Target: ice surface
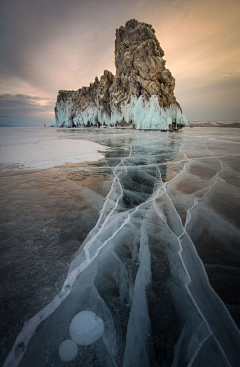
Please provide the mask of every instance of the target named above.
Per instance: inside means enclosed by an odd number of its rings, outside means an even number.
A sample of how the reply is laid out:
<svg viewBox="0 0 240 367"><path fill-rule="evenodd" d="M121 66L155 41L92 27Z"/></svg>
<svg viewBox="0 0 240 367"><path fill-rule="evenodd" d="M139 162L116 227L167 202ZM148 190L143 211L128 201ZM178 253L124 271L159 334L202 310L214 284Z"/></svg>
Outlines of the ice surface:
<svg viewBox="0 0 240 367"><path fill-rule="evenodd" d="M61 290L56 297L25 324L3 366L15 366L28 367L61 366L101 367L134 366L186 366L193 367L206 366L217 367L221 366L238 367L240 362L239 348L240 338L237 325L239 304L234 291L222 286L226 283L235 285L240 264L239 257L240 229L239 217L233 213L239 208L239 155L240 134L239 130L223 129L188 128L178 133L167 133L102 129L69 131L64 134L75 141L87 140L111 148L104 152L104 159L94 166L111 173L111 182L94 227L88 234L75 256ZM104 324L103 336L90 345L82 347L75 359L66 364L59 359L58 350L61 343L72 336L69 326L76 315L86 311L91 315L97 314Z"/></svg>

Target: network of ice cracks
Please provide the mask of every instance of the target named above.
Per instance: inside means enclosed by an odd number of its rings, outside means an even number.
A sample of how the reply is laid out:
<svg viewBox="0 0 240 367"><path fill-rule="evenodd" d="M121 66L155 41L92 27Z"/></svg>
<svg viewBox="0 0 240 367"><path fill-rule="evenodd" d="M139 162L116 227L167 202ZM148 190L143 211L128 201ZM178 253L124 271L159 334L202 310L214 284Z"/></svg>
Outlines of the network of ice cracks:
<svg viewBox="0 0 240 367"><path fill-rule="evenodd" d="M185 173L193 159L187 157L184 140L179 150L181 157L181 170L168 181L163 177L165 164L156 162L153 154L141 158L142 163L136 167L134 163L139 150L135 142L129 145L127 153L112 168L112 183L95 226L88 235L72 263L60 294L49 304L25 324L3 366L20 366L25 367L36 366L64 366L57 353L60 344L69 337L68 331L71 320L80 311L91 310L104 321L104 335L89 347L81 347L75 362L67 362L69 366L81 365L85 367L92 366L116 367L185 366L235 367L239 365L239 351L238 347L239 333L224 304L210 286L204 267L186 228L191 221L191 212L209 193L218 180L223 168L220 158L213 155L205 143L207 153L219 163L219 169L203 192L194 197L193 205L188 209L185 223L183 223L171 199L168 190L172 183ZM171 335L174 343L171 363L157 364L154 356L149 304L148 300L153 274L151 255L151 245L156 242L163 244L171 275L165 282L178 313L176 320L180 319L181 329L178 335ZM146 184L146 190L138 204L123 208L123 201L128 176L132 177L137 168ZM159 153L159 146L164 145L164 141L171 140L168 134L161 142L154 137L155 145L150 143L153 136L149 135L141 154L152 149ZM37 328L44 319L45 321L39 330L35 334ZM37 359L37 354L45 357ZM163 294L156 294L160 298Z"/></svg>
<svg viewBox="0 0 240 367"><path fill-rule="evenodd" d="M101 113L99 108L94 103L82 111L75 111L75 116L72 120L73 111L72 110L73 103L71 97L64 102L60 101L56 106L57 114L56 123L60 128L61 126L72 127L72 123L76 126L87 126L88 124L97 125L98 121L102 125L111 126L109 125L114 125L123 121L128 124L133 123L137 129L153 129L168 130L171 124L176 121L176 124L187 125L187 121L186 116L181 113L181 111L177 105L173 104L168 108L160 108L157 96L153 95L149 100L145 100L141 95L138 99L136 96L132 96L129 104L124 101L122 101L120 110L113 106L111 108L111 117L105 112Z"/></svg>

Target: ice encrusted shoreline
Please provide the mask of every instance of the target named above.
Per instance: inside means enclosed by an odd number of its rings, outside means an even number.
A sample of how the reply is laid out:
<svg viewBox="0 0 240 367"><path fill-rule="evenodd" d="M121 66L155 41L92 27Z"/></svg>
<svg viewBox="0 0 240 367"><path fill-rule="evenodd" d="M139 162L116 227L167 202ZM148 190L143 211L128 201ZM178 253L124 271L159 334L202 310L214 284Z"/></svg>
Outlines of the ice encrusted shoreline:
<svg viewBox="0 0 240 367"><path fill-rule="evenodd" d="M59 127L66 127L79 126L83 127L90 126L98 126L100 125L109 127L113 126L116 127L120 126L133 127L137 129L156 129L165 131L169 130L173 123L175 124L176 128L188 125L188 122L186 116L182 114L180 108L175 104L170 105L167 109L159 106L158 97L154 95L147 100L140 96L138 99L135 95L131 97L130 103L122 103L120 110L113 106L110 115L105 112L101 113L98 107L93 105L89 106L83 111L79 110L75 111L74 117L71 116L73 115L72 108L72 100L71 96L64 104L62 100L56 104L56 125Z"/></svg>

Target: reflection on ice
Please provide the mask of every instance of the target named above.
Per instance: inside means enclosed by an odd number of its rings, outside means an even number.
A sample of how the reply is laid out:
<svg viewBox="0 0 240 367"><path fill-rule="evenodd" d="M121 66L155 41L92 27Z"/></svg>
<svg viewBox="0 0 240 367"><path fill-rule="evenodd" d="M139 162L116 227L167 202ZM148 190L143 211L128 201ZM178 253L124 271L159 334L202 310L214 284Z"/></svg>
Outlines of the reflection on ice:
<svg viewBox="0 0 240 367"><path fill-rule="evenodd" d="M4 365L26 367L61 366L108 367L187 366L236 367L240 364L239 347L239 331L222 300L211 287L204 265L199 256L201 250L200 237L204 249L204 228L210 228L214 219L213 226L223 225L215 234L215 238L230 229L232 238L228 244L222 237L224 250L229 245L229 257L234 256L236 248L234 244L240 239L239 230L233 223L214 210L214 195L218 195L217 187L224 185L230 190L224 178L233 175L230 159L236 153L221 150L221 157L217 145L213 145L208 136L202 137L195 136L193 131L186 130L183 134L172 134L132 132L114 136L86 133L92 141L112 147L105 154L104 168L109 167L112 172L112 182L95 226L87 236L71 265L61 292L52 302L26 323ZM95 314L103 322L101 332L89 343L81 343L69 333L69 325L76 314L80 315L87 310L87 315ZM71 337L79 346L79 351L75 358L66 363L58 357L59 346ZM194 243L198 243L197 250Z"/></svg>

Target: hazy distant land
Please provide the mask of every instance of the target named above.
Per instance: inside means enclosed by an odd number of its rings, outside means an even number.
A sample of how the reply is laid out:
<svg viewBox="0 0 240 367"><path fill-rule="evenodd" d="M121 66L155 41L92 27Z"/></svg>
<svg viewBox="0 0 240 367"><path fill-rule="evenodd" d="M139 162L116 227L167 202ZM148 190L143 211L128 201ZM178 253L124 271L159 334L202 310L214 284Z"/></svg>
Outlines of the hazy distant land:
<svg viewBox="0 0 240 367"><path fill-rule="evenodd" d="M240 128L240 121L190 121L188 125L190 127L226 127L231 128L229 127L236 128Z"/></svg>

